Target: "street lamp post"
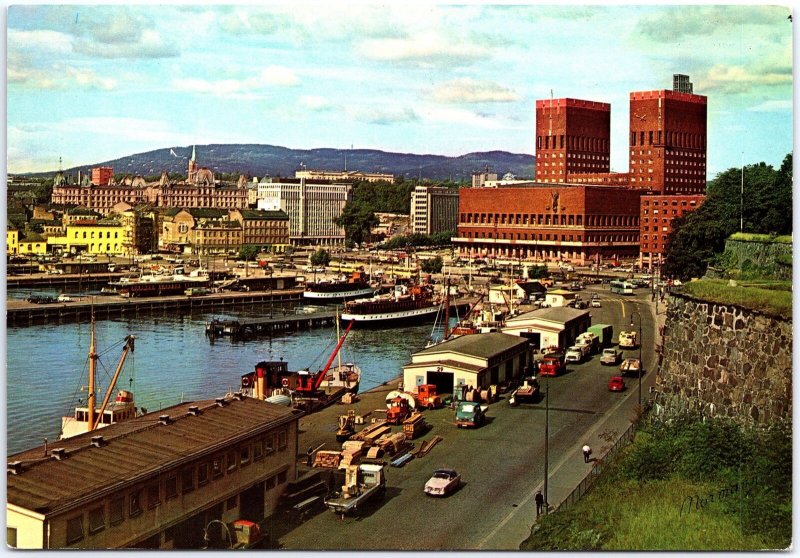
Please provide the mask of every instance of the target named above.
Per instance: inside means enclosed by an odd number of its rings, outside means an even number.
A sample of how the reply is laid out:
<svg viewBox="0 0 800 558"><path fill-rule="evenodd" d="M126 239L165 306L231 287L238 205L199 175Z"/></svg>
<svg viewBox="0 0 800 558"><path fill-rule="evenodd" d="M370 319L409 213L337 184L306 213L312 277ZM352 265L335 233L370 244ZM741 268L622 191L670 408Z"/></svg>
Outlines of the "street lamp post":
<svg viewBox="0 0 800 558"><path fill-rule="evenodd" d="M549 380L549 376L545 376L545 391L546 411L545 434L545 448L544 453L545 457L544 472L544 512L547 516L549 507L548 500L548 488L549 466Z"/></svg>
<svg viewBox="0 0 800 558"><path fill-rule="evenodd" d="M638 318L639 326L639 335L638 340L639 346L639 350L638 393L638 400L640 408L642 404L642 377L643 371L642 348L643 339L642 338L642 317L640 311L634 311L631 315L630 327L634 327L633 317L635 314Z"/></svg>

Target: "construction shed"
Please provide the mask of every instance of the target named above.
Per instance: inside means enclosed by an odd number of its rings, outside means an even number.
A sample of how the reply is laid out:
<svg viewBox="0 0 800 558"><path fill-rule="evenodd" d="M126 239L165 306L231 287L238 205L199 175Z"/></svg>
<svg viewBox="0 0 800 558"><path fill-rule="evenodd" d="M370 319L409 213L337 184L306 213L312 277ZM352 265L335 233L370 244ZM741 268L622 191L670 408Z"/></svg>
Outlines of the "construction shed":
<svg viewBox="0 0 800 558"><path fill-rule="evenodd" d="M503 333L523 337L529 339L532 346L536 349L556 346L562 348L572 345L576 337L587 330L591 324L591 318L589 310L581 310L568 307L554 307L537 309L520 315L506 321L506 325L502 329Z"/></svg>
<svg viewBox="0 0 800 558"><path fill-rule="evenodd" d="M406 391L423 384L436 384L438 393L451 393L456 385L469 385L480 389L517 378L530 362L531 357L528 340L516 336L493 332L489 333L464 335L432 346L413 354L411 363L403 367L403 380Z"/></svg>

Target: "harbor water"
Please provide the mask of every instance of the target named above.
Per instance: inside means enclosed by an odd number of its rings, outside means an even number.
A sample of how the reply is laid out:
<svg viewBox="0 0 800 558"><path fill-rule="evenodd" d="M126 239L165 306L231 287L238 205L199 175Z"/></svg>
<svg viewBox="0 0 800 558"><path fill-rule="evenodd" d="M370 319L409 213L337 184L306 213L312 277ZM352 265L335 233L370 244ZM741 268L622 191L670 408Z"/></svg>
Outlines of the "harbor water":
<svg viewBox="0 0 800 558"><path fill-rule="evenodd" d="M205 334L205 323L213 318L253 317L273 313L313 312L322 307L299 305L276 308L265 306L234 313L200 313L189 316L157 315L96 321L96 349L100 357L97 365L98 403L101 399L122 352L121 341L128 335L136 335L135 350L126 362L124 379L116 388L133 390L137 406L152 412L185 401L216 398L238 389L241 375L252 371L256 363L263 360L286 360L292 370L307 368L314 371L322 368L337 343L336 327L332 327L233 341L228 338L209 339ZM7 328L7 455L56 440L59 434L62 416L72 414L79 399L85 405L88 367L87 356L90 340L90 326L87 322L29 327ZM361 392L397 378L413 352L425 347L431 338L432 324L380 330L352 329L342 350L342 360L355 363L362 369Z"/></svg>

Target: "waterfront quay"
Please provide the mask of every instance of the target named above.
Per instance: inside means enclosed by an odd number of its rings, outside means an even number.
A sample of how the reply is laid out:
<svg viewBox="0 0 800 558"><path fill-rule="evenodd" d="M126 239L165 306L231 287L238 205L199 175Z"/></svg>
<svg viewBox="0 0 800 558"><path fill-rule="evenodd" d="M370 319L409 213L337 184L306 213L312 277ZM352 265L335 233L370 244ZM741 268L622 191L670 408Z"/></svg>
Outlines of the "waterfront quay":
<svg viewBox="0 0 800 558"><path fill-rule="evenodd" d="M174 296L148 297L124 299L118 296L108 297L75 297L79 299L72 302L41 304L36 304L20 300L7 300L7 326L27 326L44 323L59 323L88 320L93 312L96 319L103 319L117 317L132 317L153 313L189 312L198 311L208 312L267 303L276 303L280 304L301 301L303 289L291 289L282 291L235 292L213 293L201 296Z"/></svg>
<svg viewBox="0 0 800 558"><path fill-rule="evenodd" d="M392 467L386 457L387 497L374 500L353 515L342 517L320 505L303 520L281 513L266 520L273 548L292 550L518 550L536 520L535 493L543 489L546 469L550 483L546 495L552 512L590 472L595 463L585 463L580 448L587 443L599 459L630 426L638 404L638 387L636 378L626 378L627 390L614 394L607 389L609 376L619 373L617 367L601 366L599 355L594 356L582 364L570 364L566 373L553 378L540 378L543 393L549 392L549 397L511 407L506 392L488 406L486 425L476 429L459 429L455 424L455 412L447 407L422 413L432 427L425 435L412 441L416 451L423 441L439 436L443 439L424 457L414 458L401 467ZM398 388L399 376L364 394L354 405L337 404L300 419L298 474L320 471L337 491L338 476L330 469L312 468L305 465L307 447L317 450L340 450L342 445L335 440L338 416L352 410L366 421L384 416L386 394ZM641 381L645 398L656 376L656 356L652 334L655 330L654 309L644 295L624 298L604 293L603 307L593 309L593 321L613 324L615 332L628 328L633 312L641 312L645 334L643 353L646 372ZM455 468L463 477L462 487L443 499L424 495L423 486L437 468ZM549 425L548 460L545 465L545 424ZM625 352L625 357L638 356L638 350Z"/></svg>

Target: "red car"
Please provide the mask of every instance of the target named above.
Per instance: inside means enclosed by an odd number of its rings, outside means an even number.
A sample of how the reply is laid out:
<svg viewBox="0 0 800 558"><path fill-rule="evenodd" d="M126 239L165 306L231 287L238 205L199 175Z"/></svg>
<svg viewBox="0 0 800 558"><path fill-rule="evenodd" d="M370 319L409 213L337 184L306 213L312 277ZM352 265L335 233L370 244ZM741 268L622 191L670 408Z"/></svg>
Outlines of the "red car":
<svg viewBox="0 0 800 558"><path fill-rule="evenodd" d="M612 376L609 380L608 385L608 389L611 391L621 392L625 389L625 385L624 380L622 376Z"/></svg>

